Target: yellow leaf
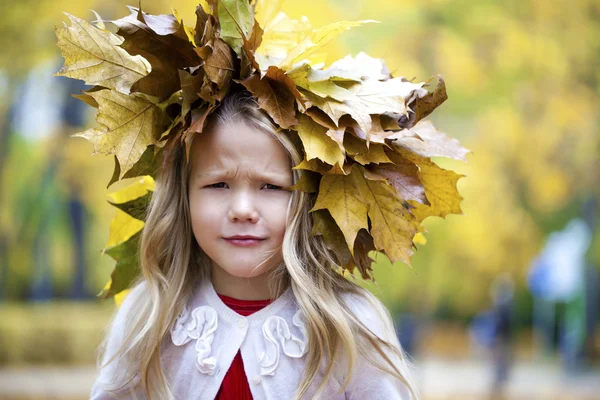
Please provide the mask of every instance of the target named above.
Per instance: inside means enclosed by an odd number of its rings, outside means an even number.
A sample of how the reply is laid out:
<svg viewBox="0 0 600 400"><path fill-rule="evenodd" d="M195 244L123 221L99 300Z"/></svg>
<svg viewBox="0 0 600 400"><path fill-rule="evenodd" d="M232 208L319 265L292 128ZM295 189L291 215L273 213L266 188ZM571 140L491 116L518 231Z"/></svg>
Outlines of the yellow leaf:
<svg viewBox="0 0 600 400"><path fill-rule="evenodd" d="M416 233L423 230L420 224L402 204L394 188L384 180L372 181L364 177L364 168L356 164L353 169L353 174L361 199L368 207L368 215L372 225L370 232L373 238L376 249L384 251L392 262L401 261L411 266L410 258L413 254L412 241Z"/></svg>
<svg viewBox="0 0 600 400"><path fill-rule="evenodd" d="M54 75L83 80L87 85L97 85L113 89L126 94L130 93L131 86L137 81L150 73L151 67L148 61L140 55L131 56L127 51L120 47L123 42L122 38L109 31L89 24L85 21L66 13L71 22L71 27L54 28L59 42L57 43L65 60L65 65Z"/></svg>
<svg viewBox="0 0 600 400"><path fill-rule="evenodd" d="M352 96L344 101L337 101L333 99L324 99L310 92L302 91L308 100L307 106L316 106L327 114L337 126L342 116L349 115L357 122L361 130L367 133L371 133L372 127L371 114L382 114L387 113L401 115L407 114L406 102L408 98L415 96L415 92L421 88L422 83L415 84L405 81L400 78L396 78L385 81L369 80L364 81L360 84L352 86L348 90L352 92Z"/></svg>
<svg viewBox="0 0 600 400"><path fill-rule="evenodd" d="M133 217L121 210L117 209L115 217L111 220L109 238L105 248L110 248L126 241L139 231L144 227L144 222Z"/></svg>
<svg viewBox="0 0 600 400"><path fill-rule="evenodd" d="M427 243L427 239L422 232L420 232L416 234L413 239L413 243L417 244L424 245Z"/></svg>
<svg viewBox="0 0 600 400"><path fill-rule="evenodd" d="M131 291L131 289L126 289L116 294L115 294L113 298L117 307L120 307L127 296ZM109 278L101 293L107 293L110 289L112 285L112 278Z"/></svg>
<svg viewBox="0 0 600 400"><path fill-rule="evenodd" d="M415 208L410 211L420 222L430 216L438 216L444 218L450 214L463 214L460 204L463 199L458 190L457 185L458 180L467 175L459 174L450 170L446 170L440 167L431 160L410 154L407 151L401 150L402 156L417 164L419 168L418 176L425 189L425 194L430 205L422 204L415 201L408 201Z"/></svg>
<svg viewBox="0 0 600 400"><path fill-rule="evenodd" d="M130 294L131 290L132 289L127 289L115 294L114 298L115 304L119 307L121 306L126 297Z"/></svg>
<svg viewBox="0 0 600 400"><path fill-rule="evenodd" d="M337 162L342 167L345 159L345 155L340 148L339 145L326 134L327 129L316 123L309 117L303 114L299 114L298 118L299 124L295 127L302 142L305 150L307 161L316 158L334 166Z"/></svg>
<svg viewBox="0 0 600 400"><path fill-rule="evenodd" d="M327 25L314 31L294 48L290 50L286 57L279 65L280 68L287 71L291 68L293 64L304 59L306 59L317 50L319 49L341 33L351 28L372 22L379 22L372 20L365 20L361 21L341 21Z"/></svg>
<svg viewBox="0 0 600 400"><path fill-rule="evenodd" d="M310 212L317 210L327 209L343 233L347 246L353 256L354 254L354 243L357 235L360 229L368 229L367 214L368 209L366 204L362 200L361 196L354 177L356 169L354 167L350 175L324 175L321 180L319 192L317 200ZM330 235L333 233L324 233L324 236Z"/></svg>
<svg viewBox="0 0 600 400"><path fill-rule="evenodd" d="M157 145L157 139L164 130L166 118L162 110L144 96L134 94L126 95L114 90L102 90L88 93L100 105L96 119L101 128L92 128L86 131L72 135L74 137L81 137L85 138L94 144L94 153L100 153L106 155L115 154L120 164L120 178L137 163L148 146L152 144Z"/></svg>
<svg viewBox="0 0 600 400"><path fill-rule="evenodd" d="M306 35L310 32L312 28L308 20L304 17L300 20L292 20L283 12L281 11L267 22L261 24L264 31L261 44L256 52L256 57L262 70L272 65L278 65L287 55L291 49L295 48Z"/></svg>
<svg viewBox="0 0 600 400"><path fill-rule="evenodd" d="M144 227L144 222L132 217L132 216L117 208L115 216L111 222L110 228L109 239L106 245L107 249L125 242ZM155 181L149 176L144 176L126 187L116 192L109 194L109 198L115 203L125 203L144 196L150 191L154 191L155 187Z"/></svg>
<svg viewBox="0 0 600 400"><path fill-rule="evenodd" d="M154 191L156 186L154 179L150 176L143 176L130 185L118 191L108 194L109 198L111 199L113 203L124 203L136 199L145 195L150 191Z"/></svg>

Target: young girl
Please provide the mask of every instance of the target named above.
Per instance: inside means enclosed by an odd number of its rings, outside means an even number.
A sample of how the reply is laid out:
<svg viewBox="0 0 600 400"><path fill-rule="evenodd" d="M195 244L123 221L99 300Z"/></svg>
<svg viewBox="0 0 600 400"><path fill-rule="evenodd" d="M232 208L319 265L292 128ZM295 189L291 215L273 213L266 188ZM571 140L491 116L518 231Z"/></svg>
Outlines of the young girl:
<svg viewBox="0 0 600 400"><path fill-rule="evenodd" d="M299 181L301 171L292 168L303 160L297 138L277 129L247 91L230 92L210 116L202 134L196 136L190 150L190 163L186 162L185 145L176 144L157 182L143 231L140 252L141 276L117 313L105 342L102 368L90 395L93 400L117 398L180 399L417 399L418 395L410 365L399 343L388 311L377 298L336 271L336 262L320 236L313 236L310 211L315 201L315 194L283 189Z"/></svg>

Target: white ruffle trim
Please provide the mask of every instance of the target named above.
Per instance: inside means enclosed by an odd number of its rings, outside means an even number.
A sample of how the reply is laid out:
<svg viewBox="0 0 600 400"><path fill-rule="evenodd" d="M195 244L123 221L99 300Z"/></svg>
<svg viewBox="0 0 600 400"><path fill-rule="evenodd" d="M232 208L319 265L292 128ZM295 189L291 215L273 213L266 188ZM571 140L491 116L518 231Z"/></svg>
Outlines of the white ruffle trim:
<svg viewBox="0 0 600 400"><path fill-rule="evenodd" d="M293 316L292 322L298 329L301 333L302 338L298 338L296 335L292 334L286 320L278 316L270 316L265 322L262 329L265 340L265 351L263 351L259 359L260 371L260 375L274 375L279 362L281 349L283 349L284 354L292 358L301 358L306 352L306 341L307 335L302 313L299 309Z"/></svg>
<svg viewBox="0 0 600 400"><path fill-rule="evenodd" d="M207 306L201 306L190 312L187 304L177 318L170 331L173 344L177 346L182 346L196 339L195 347L197 352L196 365L201 373L212 375L216 367L216 358L210 356L211 347L218 324L218 315L214 308ZM302 312L298 310L291 319L293 324L302 333L300 338L292 333L285 319L278 316L270 316L264 323L262 329L265 340L265 349L259 357L260 375L274 375L279 363L281 349L286 356L293 358L301 358L306 352L306 341L307 335Z"/></svg>
<svg viewBox="0 0 600 400"><path fill-rule="evenodd" d="M208 306L202 306L195 309L190 313L188 306L185 306L171 329L171 334L172 342L177 346L181 346L186 344L192 340L196 340L196 352L197 350L196 366L201 373L213 375L216 365L216 358L210 356L212 343L214 339L214 332L216 331L218 323L218 317L215 309Z"/></svg>

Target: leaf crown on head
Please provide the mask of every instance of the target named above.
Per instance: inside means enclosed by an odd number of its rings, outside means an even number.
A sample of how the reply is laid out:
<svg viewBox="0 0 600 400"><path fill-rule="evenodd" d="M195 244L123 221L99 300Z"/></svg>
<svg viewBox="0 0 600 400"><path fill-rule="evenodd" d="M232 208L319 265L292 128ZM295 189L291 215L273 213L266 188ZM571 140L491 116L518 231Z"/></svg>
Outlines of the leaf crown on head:
<svg viewBox="0 0 600 400"><path fill-rule="evenodd" d="M94 25L66 13L72 25L56 28L57 41L66 63L56 75L83 80L94 87L74 96L97 109L97 126L72 136L84 137L94 144L94 154L114 155L115 166L113 176L108 185L125 178L139 177L132 185L111 195L111 204L118 208L105 251L116 260L116 266L102 295L108 297L125 290L139 272L137 249L148 203L154 189L153 177L160 173L164 155L178 141L185 146L187 158L194 136L202 132L207 118L237 84L251 92L258 105L285 134L296 132L302 144L304 160L293 169L302 170L301 179L288 189L316 193L316 202L310 212L313 218L313 235L320 235L336 259L341 273L359 271L362 278L374 280L369 251L382 252L391 262L400 261L410 265L416 235L424 230L421 223L427 217L462 213L456 183L463 175L439 167L430 157L441 156L466 161L467 150L456 140L440 132L425 118L448 97L441 75L426 82L415 83L403 77L392 77L383 60L360 53L355 57L347 56L326 67L318 62L324 45L345 30L373 21L340 21L314 30L306 19L294 20L278 9L282 1L208 0L196 8L196 24L192 27L185 25L175 10L170 15L150 15L131 5L129 15L118 20L104 21L97 15ZM103 23L108 21L118 28L115 35Z"/></svg>

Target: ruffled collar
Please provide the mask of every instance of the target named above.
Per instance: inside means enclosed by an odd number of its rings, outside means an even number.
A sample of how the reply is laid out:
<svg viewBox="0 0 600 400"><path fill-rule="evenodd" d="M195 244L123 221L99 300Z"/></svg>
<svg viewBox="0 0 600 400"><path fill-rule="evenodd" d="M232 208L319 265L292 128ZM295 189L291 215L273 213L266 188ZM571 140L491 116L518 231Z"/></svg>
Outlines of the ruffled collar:
<svg viewBox="0 0 600 400"><path fill-rule="evenodd" d="M280 310L294 300L291 287L286 290L282 295L260 310L255 312L249 316L242 316L227 306L217 294L210 280L201 285L191 304L186 304L170 330L172 342L176 346L182 346L194 340L197 353L196 362L197 369L204 374L213 375L218 361L212 354L212 344L221 318L237 324L241 327L249 325L253 328L261 327L264 341L264 348L259 358L260 375L274 375L282 352L287 356L293 358L300 358L306 353L307 335L303 313L299 310L294 314L291 322L295 329L296 333L290 329L288 322L280 316L276 315Z"/></svg>

